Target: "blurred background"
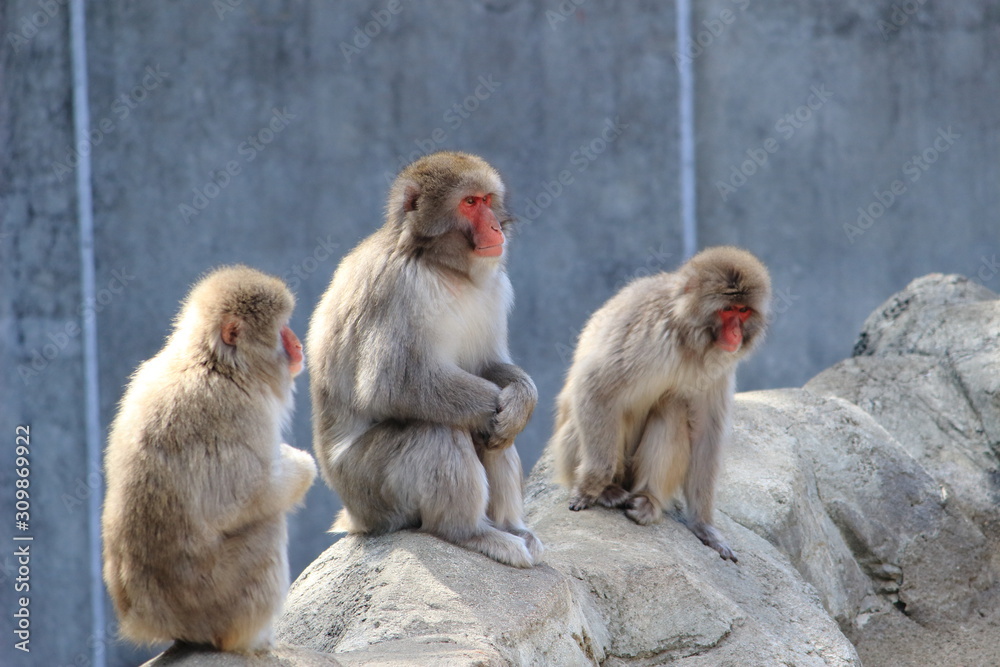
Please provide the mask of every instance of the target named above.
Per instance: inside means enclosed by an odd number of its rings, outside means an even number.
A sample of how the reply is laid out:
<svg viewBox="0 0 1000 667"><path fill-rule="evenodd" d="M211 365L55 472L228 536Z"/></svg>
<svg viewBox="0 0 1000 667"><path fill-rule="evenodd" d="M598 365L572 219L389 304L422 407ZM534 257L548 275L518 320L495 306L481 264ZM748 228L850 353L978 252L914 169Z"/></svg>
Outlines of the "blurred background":
<svg viewBox="0 0 1000 667"><path fill-rule="evenodd" d="M136 664L149 654L116 640L114 615L104 597L95 531L103 481L98 461L106 430L131 370L160 348L180 299L199 276L216 265L240 261L286 278L299 299L292 326L300 335L341 257L380 224L387 186L401 165L437 149L457 149L481 154L504 174L519 225L509 247L509 269L517 297L509 328L513 355L539 385L540 407L517 445L529 470L550 433L552 406L580 328L590 313L631 278L676 267L693 249L719 244L745 245L771 268L776 293L772 329L764 347L739 372L741 390L799 385L851 352L860 324L872 309L915 277L931 272L962 273L996 290L1000 283L1000 3L995 0L721 0L614 3L600 0L300 1L229 0L169 2L6 0L0 4L0 421L0 542L0 663L79 667ZM339 505L335 495L319 481L291 523L292 577L334 540L326 531ZM30 425L30 528L15 528L15 427ZM301 376L291 445L311 449L308 377ZM30 596L30 654L15 649L17 597ZM29 571L20 570L14 537L31 535Z"/></svg>

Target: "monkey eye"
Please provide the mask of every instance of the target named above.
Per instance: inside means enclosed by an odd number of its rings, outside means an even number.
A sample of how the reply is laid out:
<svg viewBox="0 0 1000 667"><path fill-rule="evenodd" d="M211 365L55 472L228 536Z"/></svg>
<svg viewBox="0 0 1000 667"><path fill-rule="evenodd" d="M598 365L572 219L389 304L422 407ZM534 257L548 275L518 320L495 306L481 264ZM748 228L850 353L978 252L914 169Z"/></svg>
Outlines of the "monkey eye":
<svg viewBox="0 0 1000 667"><path fill-rule="evenodd" d="M465 203L471 206L475 205L477 197L470 196L465 199Z"/></svg>
<svg viewBox="0 0 1000 667"><path fill-rule="evenodd" d="M733 306L729 305L722 309L724 313L725 312L730 312L733 310Z"/></svg>
<svg viewBox="0 0 1000 667"><path fill-rule="evenodd" d="M745 306L739 309L739 312L744 313L745 313L749 312L750 308Z"/></svg>

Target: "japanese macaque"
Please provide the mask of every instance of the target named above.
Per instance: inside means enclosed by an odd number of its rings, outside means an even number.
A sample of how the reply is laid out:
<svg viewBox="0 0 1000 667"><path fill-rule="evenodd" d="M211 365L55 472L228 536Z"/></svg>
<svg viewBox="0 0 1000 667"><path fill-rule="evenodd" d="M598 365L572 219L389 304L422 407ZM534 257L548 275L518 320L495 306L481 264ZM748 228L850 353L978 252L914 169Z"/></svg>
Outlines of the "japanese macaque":
<svg viewBox="0 0 1000 667"><path fill-rule="evenodd" d="M289 584L286 513L303 499L317 472L312 455L282 443L280 437L292 410L293 379L303 365L302 346L288 325L295 299L281 280L243 266L220 268L200 281L188 295L163 350L136 369L111 428L105 459L107 490L103 513L104 578L118 615L122 634L139 644L171 640L210 646L227 651L248 652L266 648L272 643L271 623L279 612Z"/></svg>
<svg viewBox="0 0 1000 667"><path fill-rule="evenodd" d="M513 293L504 265L506 233L511 220L504 208L505 187L498 173L478 156L444 151L421 158L402 170L389 191L385 224L343 259L310 322L307 340L316 456L323 476L344 504L332 530L375 534L415 527L509 565L529 568L540 555L543 545L523 523L523 475L514 440L526 425L537 401L537 391L529 375L512 363L507 343L507 320Z"/></svg>
<svg viewBox="0 0 1000 667"><path fill-rule="evenodd" d="M712 524L714 490L721 446L729 431L737 363L764 337L770 299L770 279L766 267L750 253L734 247L715 247L700 252L675 272L635 279L592 315L581 334L565 384L558 398L555 431L549 445L554 451L558 480L571 487L570 510L579 511L598 503L611 508L624 507L626 515L641 525L660 521L667 503L681 486L686 500L685 523L703 543L735 562L737 557Z"/></svg>

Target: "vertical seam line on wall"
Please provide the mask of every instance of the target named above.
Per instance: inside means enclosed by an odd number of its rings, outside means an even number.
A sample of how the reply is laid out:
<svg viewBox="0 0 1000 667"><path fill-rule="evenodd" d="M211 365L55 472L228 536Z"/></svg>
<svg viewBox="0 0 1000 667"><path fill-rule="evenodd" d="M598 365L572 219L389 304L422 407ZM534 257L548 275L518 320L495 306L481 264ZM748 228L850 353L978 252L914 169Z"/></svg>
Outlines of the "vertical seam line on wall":
<svg viewBox="0 0 1000 667"><path fill-rule="evenodd" d="M101 472L101 431L99 409L99 385L96 312L93 317L86 317L88 306L96 303L94 229L92 188L91 151L81 151L76 171L77 214L81 268L82 316L87 477L93 471ZM91 599L93 663L96 667L106 667L105 639L106 624L101 571L100 514L102 493L99 482L88 498L88 539L90 595ZM73 116L74 137L78 146L87 140L89 128L89 101L87 64L85 0L70 0L70 26Z"/></svg>
<svg viewBox="0 0 1000 667"><path fill-rule="evenodd" d="M680 164L680 205L682 229L682 244L685 261L697 252L697 203L695 161L694 93L694 60L683 53L684 45L691 43L691 0L677 0L676 7L677 22L676 27L676 57L679 73L679 93L678 98L679 112Z"/></svg>

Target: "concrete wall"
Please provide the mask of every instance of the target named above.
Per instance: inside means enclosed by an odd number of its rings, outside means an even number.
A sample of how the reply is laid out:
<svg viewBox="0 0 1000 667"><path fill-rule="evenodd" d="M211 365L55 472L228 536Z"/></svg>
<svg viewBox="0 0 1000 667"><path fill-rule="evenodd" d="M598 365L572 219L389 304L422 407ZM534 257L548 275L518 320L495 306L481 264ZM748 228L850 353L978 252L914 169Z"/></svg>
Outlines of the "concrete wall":
<svg viewBox="0 0 1000 667"><path fill-rule="evenodd" d="M539 383L541 406L518 445L528 467L537 459L550 430L551 407L578 331L588 314L631 277L673 267L682 260L679 202L678 65L688 57L695 71L699 244L745 244L770 264L779 296L770 341L740 374L743 389L796 385L849 352L860 323L872 308L913 277L933 270L979 275L996 289L1000 138L1000 13L995 2L796 2L721 0L697 3L691 27L698 46L677 43L672 3L544 2L263 2L89 3L87 21L96 252L96 303L82 311L73 147L68 8L58 1L12 0L0 6L0 360L0 424L10 444L0 477L0 517L13 517L14 426L31 424L34 551L31 576L32 664L87 665L95 641L107 648L110 665L134 664L144 653L91 633L86 496L101 485L98 473L86 469L82 338L77 323L94 313L99 331L100 419L105 429L130 371L159 348L181 297L202 272L221 263L244 262L285 277L299 296L293 327L301 334L340 257L379 224L387 181L403 163L433 149L460 149L482 154L504 173L520 223L509 260L517 301L511 324L512 353ZM339 503L320 483L292 522L292 568L297 572L332 541L325 531ZM0 554L0 663L29 664L11 644L16 569L11 547ZM844 230L896 180L904 188L867 229ZM291 443L310 448L309 408L303 376ZM926 152L926 170L910 161Z"/></svg>

